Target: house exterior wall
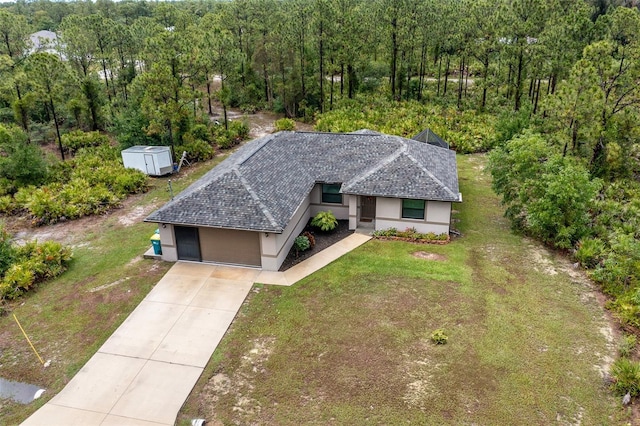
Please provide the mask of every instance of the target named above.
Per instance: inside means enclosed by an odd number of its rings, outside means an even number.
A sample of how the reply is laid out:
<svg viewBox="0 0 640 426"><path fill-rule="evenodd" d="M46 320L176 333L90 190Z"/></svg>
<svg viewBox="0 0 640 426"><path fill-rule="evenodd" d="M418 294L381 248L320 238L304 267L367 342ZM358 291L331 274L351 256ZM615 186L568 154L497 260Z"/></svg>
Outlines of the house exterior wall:
<svg viewBox="0 0 640 426"><path fill-rule="evenodd" d="M359 197L356 195L344 195L344 197L348 197L349 224L349 230L354 230L357 228L357 224L359 219Z"/></svg>
<svg viewBox="0 0 640 426"><path fill-rule="evenodd" d="M277 271L284 261L294 243L295 238L303 231L310 218L310 204L311 194L304 199L282 234L267 233L260 233L261 256L262 270Z"/></svg>
<svg viewBox="0 0 640 426"><path fill-rule="evenodd" d="M237 230L233 230L213 228L199 227L198 230L200 242L200 250L203 261L247 265L256 266L260 266L260 241L257 232ZM165 261L176 262L178 259L177 245L175 239L174 225L170 224L159 224L162 252L161 258Z"/></svg>
<svg viewBox="0 0 640 426"><path fill-rule="evenodd" d="M402 199L378 197L376 201L376 207L375 230L381 230L393 227L402 230L409 227L415 228L418 232L425 233L432 232L436 234L449 233L451 208L451 202L430 201L426 201L425 206L425 219L416 219L402 218Z"/></svg>
<svg viewBox="0 0 640 426"><path fill-rule="evenodd" d="M310 194L310 202L311 208L310 213L311 217L315 216L318 212L331 210L335 217L340 220L349 220L349 202L350 196L343 193L342 204L328 203L322 203L322 184L316 184L313 188Z"/></svg>
<svg viewBox="0 0 640 426"><path fill-rule="evenodd" d="M161 241L162 255L162 260L167 261L173 262L178 260L177 253L177 249L174 236L173 225L169 224L159 224L159 228Z"/></svg>

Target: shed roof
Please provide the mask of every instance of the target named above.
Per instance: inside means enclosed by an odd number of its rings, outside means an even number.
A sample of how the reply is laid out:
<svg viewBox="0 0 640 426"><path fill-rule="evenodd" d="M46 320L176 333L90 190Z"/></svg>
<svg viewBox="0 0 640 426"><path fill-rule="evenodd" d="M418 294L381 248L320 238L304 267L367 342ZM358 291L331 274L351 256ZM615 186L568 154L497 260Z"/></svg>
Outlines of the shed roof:
<svg viewBox="0 0 640 426"><path fill-rule="evenodd" d="M450 150L413 140L367 131L345 134L306 132L282 132L255 140L246 144L164 206L147 217L146 221L152 222L251 230L281 233L316 183L342 183L341 192L347 194L460 202L455 153Z"/></svg>
<svg viewBox="0 0 640 426"><path fill-rule="evenodd" d="M127 153L146 153L150 154L170 151L171 148L167 146L148 146L136 145L123 150L122 152Z"/></svg>

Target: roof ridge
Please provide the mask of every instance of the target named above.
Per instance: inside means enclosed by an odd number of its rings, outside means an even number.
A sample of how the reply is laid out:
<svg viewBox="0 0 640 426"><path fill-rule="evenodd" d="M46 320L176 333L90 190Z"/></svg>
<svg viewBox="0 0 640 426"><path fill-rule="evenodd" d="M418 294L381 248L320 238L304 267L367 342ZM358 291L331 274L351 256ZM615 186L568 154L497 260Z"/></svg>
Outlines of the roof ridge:
<svg viewBox="0 0 640 426"><path fill-rule="evenodd" d="M380 161L368 170L351 180L347 184L343 184L343 192L357 183L364 180L379 170L383 167L389 164L398 158L407 151L407 145L402 138L395 136L392 137L398 140L401 145L399 148L390 155L381 161Z"/></svg>
<svg viewBox="0 0 640 426"><path fill-rule="evenodd" d="M260 199L251 186L238 169L237 167L233 167L232 171L240 180L243 185L247 191L258 205L260 209L265 216L269 221L273 227L277 229L281 228L271 213L266 206Z"/></svg>
<svg viewBox="0 0 640 426"><path fill-rule="evenodd" d="M406 156L413 162L429 176L438 184L449 194L453 197L457 199L459 198L452 190L439 179L433 175L433 173L426 168L411 154L407 152Z"/></svg>

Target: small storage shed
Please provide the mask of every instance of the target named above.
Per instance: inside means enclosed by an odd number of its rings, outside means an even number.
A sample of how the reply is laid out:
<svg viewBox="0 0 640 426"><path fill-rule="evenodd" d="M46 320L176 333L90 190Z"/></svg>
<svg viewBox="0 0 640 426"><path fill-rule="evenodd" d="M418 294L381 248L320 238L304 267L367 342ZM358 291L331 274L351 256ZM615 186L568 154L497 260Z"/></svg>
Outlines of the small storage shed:
<svg viewBox="0 0 640 426"><path fill-rule="evenodd" d="M151 176L160 176L172 173L173 169L173 161L170 147L162 146L134 146L121 151L124 167L131 168L137 169Z"/></svg>

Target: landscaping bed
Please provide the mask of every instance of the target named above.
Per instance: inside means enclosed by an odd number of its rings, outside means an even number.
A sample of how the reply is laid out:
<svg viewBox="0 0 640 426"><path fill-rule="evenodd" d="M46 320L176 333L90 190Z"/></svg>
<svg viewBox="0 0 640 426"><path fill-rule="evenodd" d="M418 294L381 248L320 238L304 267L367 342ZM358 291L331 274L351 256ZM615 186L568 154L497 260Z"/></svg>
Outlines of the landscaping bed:
<svg viewBox="0 0 640 426"><path fill-rule="evenodd" d="M316 228L307 225L303 232L308 232L312 234L315 240L315 246L308 250L297 253L293 247L280 267L280 271L284 271L312 256L352 234L355 231L349 230L348 220L338 220L338 226L333 231L325 232L320 231Z"/></svg>

